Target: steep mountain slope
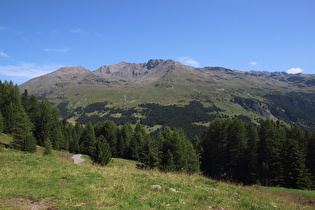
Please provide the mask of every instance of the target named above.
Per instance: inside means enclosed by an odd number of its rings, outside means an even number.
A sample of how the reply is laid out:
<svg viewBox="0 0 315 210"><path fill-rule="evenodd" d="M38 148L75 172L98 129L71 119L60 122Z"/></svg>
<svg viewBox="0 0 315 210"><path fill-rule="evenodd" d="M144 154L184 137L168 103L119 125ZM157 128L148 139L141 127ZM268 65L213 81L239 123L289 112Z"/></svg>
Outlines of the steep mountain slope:
<svg viewBox="0 0 315 210"><path fill-rule="evenodd" d="M288 123L296 122L306 127L315 127L315 75L298 74L293 75L282 72L245 72L218 67L193 68L172 60L149 60L148 62L139 64L122 62L118 64L109 66L103 66L93 72L81 67L65 67L46 75L30 80L20 86L21 91L28 89L29 93L49 100L61 109L62 115L84 122L110 119L122 124L127 121L144 123L150 126L159 125L169 125L173 127L182 127L195 130L201 130L203 125L216 117L237 117L247 121L257 122L264 118L278 119ZM189 113L189 110L194 110L199 114ZM177 119L180 114L182 119Z"/></svg>

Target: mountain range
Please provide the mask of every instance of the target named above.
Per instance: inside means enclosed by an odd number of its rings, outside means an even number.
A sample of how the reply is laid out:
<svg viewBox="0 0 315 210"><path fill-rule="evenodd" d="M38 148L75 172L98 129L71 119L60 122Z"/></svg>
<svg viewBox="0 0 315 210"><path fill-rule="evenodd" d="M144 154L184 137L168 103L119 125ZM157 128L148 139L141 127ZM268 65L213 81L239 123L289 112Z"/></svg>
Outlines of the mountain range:
<svg viewBox="0 0 315 210"><path fill-rule="evenodd" d="M218 67L193 68L172 60L152 59L145 63L133 63L121 62L115 65L103 66L93 71L78 66L61 68L53 72L30 80L19 86L21 91L28 90L29 94L34 94L40 99L47 99L60 109L61 115L73 121L76 120L82 123L89 121L94 122L106 120L112 120L119 124L128 122L145 124L153 130L164 125L181 128L190 136L199 135L208 123L216 117L226 117L239 118L257 125L262 120L267 118L281 121L285 125L296 123L305 128L310 129L315 127L315 75L309 74L291 74L280 72L241 71Z"/></svg>

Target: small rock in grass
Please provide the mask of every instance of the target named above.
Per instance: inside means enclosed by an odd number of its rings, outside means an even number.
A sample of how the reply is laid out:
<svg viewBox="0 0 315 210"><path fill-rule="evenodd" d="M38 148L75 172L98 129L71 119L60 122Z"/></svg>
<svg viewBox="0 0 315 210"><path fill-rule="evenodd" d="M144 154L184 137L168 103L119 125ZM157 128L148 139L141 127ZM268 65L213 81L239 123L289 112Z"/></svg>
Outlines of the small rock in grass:
<svg viewBox="0 0 315 210"><path fill-rule="evenodd" d="M173 188L168 188L171 190L169 191L175 192L179 192L177 190Z"/></svg>
<svg viewBox="0 0 315 210"><path fill-rule="evenodd" d="M151 185L149 186L153 189L156 189L161 190L163 188L159 185Z"/></svg>

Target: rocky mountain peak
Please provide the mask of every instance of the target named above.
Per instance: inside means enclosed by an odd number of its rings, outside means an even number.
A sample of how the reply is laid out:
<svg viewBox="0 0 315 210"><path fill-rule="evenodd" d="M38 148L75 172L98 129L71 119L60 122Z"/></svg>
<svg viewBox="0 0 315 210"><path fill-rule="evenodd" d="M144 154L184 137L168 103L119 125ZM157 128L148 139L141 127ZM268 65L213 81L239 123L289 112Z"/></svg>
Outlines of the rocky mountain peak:
<svg viewBox="0 0 315 210"><path fill-rule="evenodd" d="M55 73L72 73L70 74L74 73L79 74L77 73L81 74L79 73L83 74L91 72L87 69L81 66L73 66L71 67L62 67L55 71Z"/></svg>
<svg viewBox="0 0 315 210"><path fill-rule="evenodd" d="M165 62L164 60L160 59L150 59L146 64L146 66L148 70L154 68L155 68L160 65L160 64Z"/></svg>

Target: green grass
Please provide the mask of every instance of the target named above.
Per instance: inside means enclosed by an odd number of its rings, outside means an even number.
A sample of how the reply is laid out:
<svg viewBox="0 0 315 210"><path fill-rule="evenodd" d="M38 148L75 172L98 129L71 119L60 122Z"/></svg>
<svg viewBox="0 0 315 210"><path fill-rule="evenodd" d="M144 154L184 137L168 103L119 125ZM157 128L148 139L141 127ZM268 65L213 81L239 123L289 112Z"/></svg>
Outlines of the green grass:
<svg viewBox="0 0 315 210"><path fill-rule="evenodd" d="M47 207L54 207L62 209L103 209L107 208L120 209L205 209L209 208L242 209L309 209L313 207L303 205L301 200L285 198L272 192L276 190L285 190L281 188L263 188L255 186L249 187L214 181L197 174L191 175L180 173L162 173L156 170L147 171L136 169L137 162L115 158L107 167L101 167L92 164L88 156L81 156L86 160L76 166L71 159L63 158L70 153L54 151L52 156L43 156L40 147L35 155L3 148L0 152L0 208L7 208L8 201L12 201L18 196L30 196L47 203ZM311 200L315 199L314 191L296 191L307 195L306 199ZM152 189L149 185L161 185L162 190ZM175 188L177 192L173 192L171 188ZM25 200L23 208L28 204ZM4 139L0 136L0 142ZM60 180L68 180L63 182Z"/></svg>
<svg viewBox="0 0 315 210"><path fill-rule="evenodd" d="M9 146L12 142L12 138L9 136L5 134L1 133L0 134L0 145L5 146Z"/></svg>
<svg viewBox="0 0 315 210"><path fill-rule="evenodd" d="M277 193L285 195L285 194L290 195L298 199L303 200L303 199L312 200L315 198L315 191L313 190L308 190L290 189L278 187L261 187L261 189L267 190L271 192L277 192Z"/></svg>

